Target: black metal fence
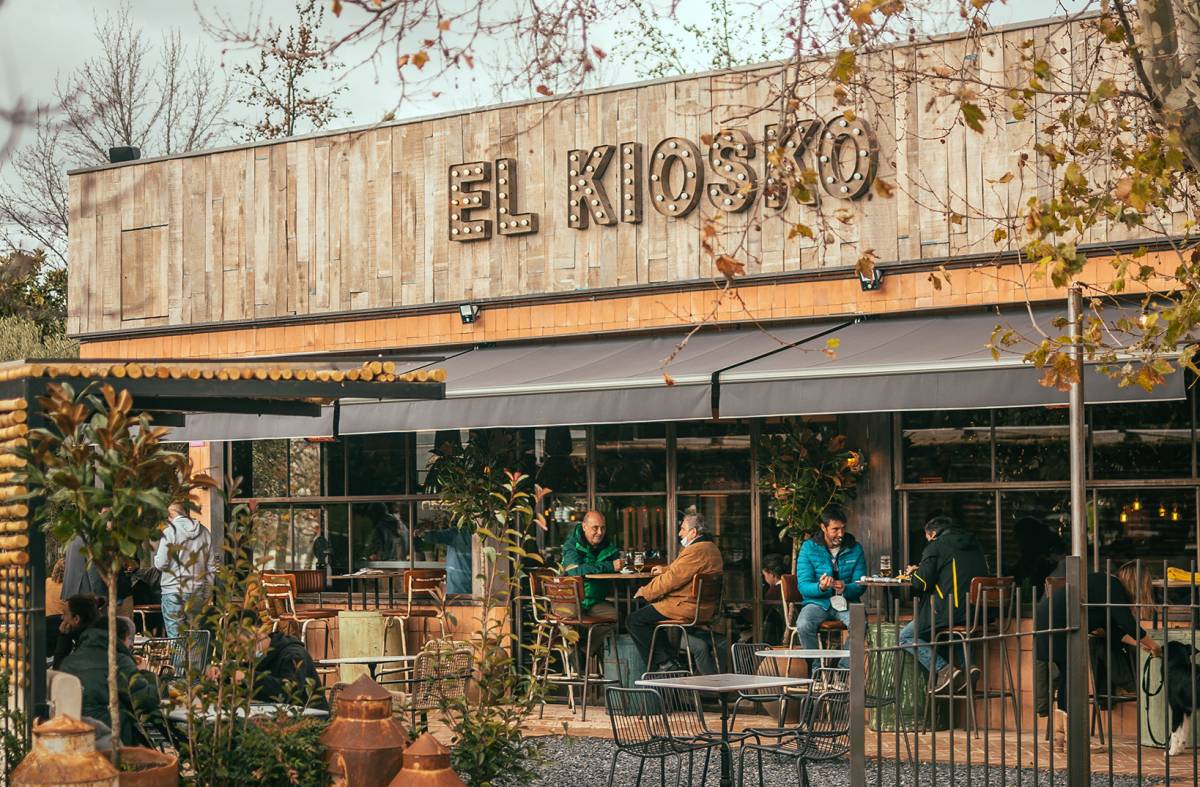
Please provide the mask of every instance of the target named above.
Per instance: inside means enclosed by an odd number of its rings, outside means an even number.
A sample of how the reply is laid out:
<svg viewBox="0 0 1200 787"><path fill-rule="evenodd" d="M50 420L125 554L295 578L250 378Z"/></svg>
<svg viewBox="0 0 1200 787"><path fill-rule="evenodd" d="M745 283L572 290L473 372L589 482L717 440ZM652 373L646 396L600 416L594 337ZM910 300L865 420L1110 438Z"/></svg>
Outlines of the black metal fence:
<svg viewBox="0 0 1200 787"><path fill-rule="evenodd" d="M1178 573L1162 563L1111 564L1084 576L1078 559L1067 558L1065 576L1049 578L1041 588L1021 588L1005 577L975 581L965 604L952 619L923 617L920 608L875 591L871 605L852 605L849 637L852 783L969 785L1200 784L1195 726L1200 590L1193 581L1196 567Z"/></svg>

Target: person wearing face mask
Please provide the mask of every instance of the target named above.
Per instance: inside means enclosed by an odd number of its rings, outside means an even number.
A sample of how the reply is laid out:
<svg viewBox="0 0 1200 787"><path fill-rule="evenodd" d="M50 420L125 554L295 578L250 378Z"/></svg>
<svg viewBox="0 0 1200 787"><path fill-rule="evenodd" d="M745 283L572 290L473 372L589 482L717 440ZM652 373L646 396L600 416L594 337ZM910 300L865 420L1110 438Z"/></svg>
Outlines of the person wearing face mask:
<svg viewBox="0 0 1200 787"><path fill-rule="evenodd" d="M658 669L665 661L667 670L675 668L673 653L663 652L671 646L667 644L667 637L659 637L656 643L656 654L650 654L649 647L655 626L662 621L691 621L696 613L696 601L692 595L692 585L695 575L723 572L723 560L718 547L708 534L706 524L700 514L690 513L684 516L679 529L681 549L675 560L665 567L655 566L651 571L657 575L635 593L635 597L644 599L648 604L631 614L627 622L629 632L650 671ZM701 608L699 618L701 622L709 621L718 610Z"/></svg>
<svg viewBox="0 0 1200 787"><path fill-rule="evenodd" d="M850 619L849 604L859 600L866 589L857 581L867 574L867 562L863 548L846 529L848 515L840 508L830 506L819 517L819 530L804 542L797 556L796 573L798 588L803 600L795 623L802 648L815 650L818 646L818 634L821 624L829 620L838 620L848 627ZM843 668L848 667L848 660L842 659L837 666Z"/></svg>

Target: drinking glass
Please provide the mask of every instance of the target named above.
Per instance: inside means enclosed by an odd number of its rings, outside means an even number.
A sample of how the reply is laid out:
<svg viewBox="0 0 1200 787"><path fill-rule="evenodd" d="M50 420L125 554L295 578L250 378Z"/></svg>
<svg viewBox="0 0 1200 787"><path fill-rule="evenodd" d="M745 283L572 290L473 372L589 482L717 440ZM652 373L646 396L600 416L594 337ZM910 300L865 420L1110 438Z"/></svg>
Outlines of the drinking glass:
<svg viewBox="0 0 1200 787"><path fill-rule="evenodd" d="M635 571L639 573L643 571L645 564L645 554L639 551L634 553L633 560L633 566Z"/></svg>
<svg viewBox="0 0 1200 787"><path fill-rule="evenodd" d="M880 577L892 577L892 560L890 555L881 555L879 560L880 568Z"/></svg>

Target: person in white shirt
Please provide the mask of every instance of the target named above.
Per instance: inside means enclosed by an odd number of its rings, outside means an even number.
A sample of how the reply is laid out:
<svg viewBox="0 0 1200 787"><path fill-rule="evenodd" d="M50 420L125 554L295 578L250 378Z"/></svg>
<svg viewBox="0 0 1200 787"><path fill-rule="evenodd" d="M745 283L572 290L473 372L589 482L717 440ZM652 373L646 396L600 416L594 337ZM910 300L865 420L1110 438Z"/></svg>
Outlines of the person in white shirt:
<svg viewBox="0 0 1200 787"><path fill-rule="evenodd" d="M169 522L165 527L154 558L154 565L161 573L161 602L165 636L172 639L181 635L185 610L193 597L200 598L211 584L214 572L213 553L210 534L205 526L188 515L183 503L173 503L169 509Z"/></svg>

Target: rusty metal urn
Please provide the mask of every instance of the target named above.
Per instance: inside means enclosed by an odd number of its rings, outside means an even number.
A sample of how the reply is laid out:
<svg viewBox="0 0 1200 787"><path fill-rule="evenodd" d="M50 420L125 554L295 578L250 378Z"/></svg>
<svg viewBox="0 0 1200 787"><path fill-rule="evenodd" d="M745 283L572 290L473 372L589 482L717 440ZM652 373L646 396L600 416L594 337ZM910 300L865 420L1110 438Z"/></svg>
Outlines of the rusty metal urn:
<svg viewBox="0 0 1200 787"><path fill-rule="evenodd" d="M32 749L11 774L11 783L14 787L36 785L46 787L117 787L119 774L109 759L95 749L95 730L91 725L65 716L60 716L34 728Z"/></svg>
<svg viewBox="0 0 1200 787"><path fill-rule="evenodd" d="M388 783L400 770L404 750L408 740L403 728L393 719L391 694L368 676L364 675L338 694L333 721L320 737L325 750L326 767L334 785L341 787L371 787Z"/></svg>
<svg viewBox="0 0 1200 787"><path fill-rule="evenodd" d="M388 787L465 787L464 783L451 767L449 750L434 738L429 732L422 734L405 752L403 767Z"/></svg>

